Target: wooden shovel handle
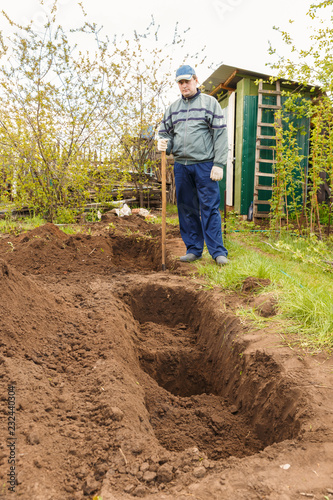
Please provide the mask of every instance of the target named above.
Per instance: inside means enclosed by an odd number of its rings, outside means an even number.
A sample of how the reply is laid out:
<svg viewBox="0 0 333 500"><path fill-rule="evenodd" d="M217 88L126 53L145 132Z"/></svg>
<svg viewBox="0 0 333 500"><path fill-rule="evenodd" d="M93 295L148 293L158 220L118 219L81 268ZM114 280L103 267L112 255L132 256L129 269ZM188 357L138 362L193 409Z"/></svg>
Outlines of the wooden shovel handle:
<svg viewBox="0 0 333 500"><path fill-rule="evenodd" d="M161 157L161 166L162 188L162 270L165 271L166 269L166 152L162 150Z"/></svg>

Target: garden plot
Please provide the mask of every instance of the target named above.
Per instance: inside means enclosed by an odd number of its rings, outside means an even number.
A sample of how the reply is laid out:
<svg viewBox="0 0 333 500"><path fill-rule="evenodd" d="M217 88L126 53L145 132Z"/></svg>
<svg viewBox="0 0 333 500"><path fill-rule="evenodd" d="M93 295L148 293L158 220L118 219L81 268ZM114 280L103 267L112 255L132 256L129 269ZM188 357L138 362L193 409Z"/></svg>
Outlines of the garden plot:
<svg viewBox="0 0 333 500"><path fill-rule="evenodd" d="M2 493L6 493L8 462L7 390L9 385L16 389L16 498L42 500L84 499L99 495L105 500L118 500L145 497L152 499L211 499L226 498L287 500L311 495L317 499L333 498L332 456L332 364L330 360L308 357L283 345L276 329L257 331L240 321L234 311L243 298L218 291L207 291L182 273L169 245L168 272L159 271L160 243L157 228L136 217L124 222L117 219L112 225L95 225L91 233L68 236L53 225L47 225L24 235L2 238L1 287L1 432L0 468Z"/></svg>

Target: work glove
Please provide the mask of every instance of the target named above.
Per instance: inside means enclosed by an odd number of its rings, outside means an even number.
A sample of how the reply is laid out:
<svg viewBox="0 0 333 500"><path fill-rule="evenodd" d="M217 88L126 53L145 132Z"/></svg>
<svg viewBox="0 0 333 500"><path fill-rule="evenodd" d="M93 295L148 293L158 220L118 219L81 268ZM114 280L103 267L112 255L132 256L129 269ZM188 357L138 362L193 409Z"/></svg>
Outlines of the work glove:
<svg viewBox="0 0 333 500"><path fill-rule="evenodd" d="M159 138L158 141L157 145L158 151L166 151L167 149L168 139L163 138Z"/></svg>
<svg viewBox="0 0 333 500"><path fill-rule="evenodd" d="M223 179L223 167L213 166L211 171L210 178L214 181L219 181Z"/></svg>

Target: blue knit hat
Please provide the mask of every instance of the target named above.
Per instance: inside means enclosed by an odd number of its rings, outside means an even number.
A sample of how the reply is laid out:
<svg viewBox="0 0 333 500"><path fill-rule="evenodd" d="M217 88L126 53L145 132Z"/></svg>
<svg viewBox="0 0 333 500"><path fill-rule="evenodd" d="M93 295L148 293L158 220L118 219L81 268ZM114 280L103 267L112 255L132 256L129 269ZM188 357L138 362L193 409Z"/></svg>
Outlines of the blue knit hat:
<svg viewBox="0 0 333 500"><path fill-rule="evenodd" d="M194 69L190 66L188 65L184 65L180 67L179 67L176 72L176 82L178 82L181 80L191 80L194 75L196 75L196 73Z"/></svg>

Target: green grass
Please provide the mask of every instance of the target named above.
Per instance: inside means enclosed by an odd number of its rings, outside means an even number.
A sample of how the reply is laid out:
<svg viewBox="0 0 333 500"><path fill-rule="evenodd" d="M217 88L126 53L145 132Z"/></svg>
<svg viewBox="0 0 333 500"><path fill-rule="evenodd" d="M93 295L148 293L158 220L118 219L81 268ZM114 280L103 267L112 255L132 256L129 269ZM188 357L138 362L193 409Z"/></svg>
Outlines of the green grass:
<svg viewBox="0 0 333 500"><path fill-rule="evenodd" d="M178 215L177 205L174 205L167 203L167 207L166 208L167 214L172 215Z"/></svg>
<svg viewBox="0 0 333 500"><path fill-rule="evenodd" d="M46 223L46 220L39 216L23 218L17 218L7 217L0 220L0 233L6 233L6 234L10 233L19 234L20 232L30 230L40 226Z"/></svg>
<svg viewBox="0 0 333 500"><path fill-rule="evenodd" d="M274 266L272 264L270 258L259 254L251 249L249 250L235 240L229 239L225 241L229 254L229 264L222 268L216 265L205 248L203 256L203 260L196 264L199 275L204 276L213 284L218 285L224 288L236 290L240 288L244 279L250 276L272 279L275 272Z"/></svg>
<svg viewBox="0 0 333 500"><path fill-rule="evenodd" d="M227 290L239 290L245 278L251 276L259 278L268 278L271 282L271 286L263 288L263 292L272 292L278 299L278 307L279 319L284 319L283 333L297 334L297 343L310 350L333 349L333 265L333 249L330 241L324 242L315 239L305 240L287 235L273 239L260 233L252 233L248 231L241 234L235 232L227 236L225 244L229 251L230 263L222 268L217 267L205 250L202 261L195 264L199 275L205 278L209 286L219 286ZM248 315L253 317L253 310L249 309Z"/></svg>
<svg viewBox="0 0 333 500"><path fill-rule="evenodd" d="M178 219L171 217L166 217L166 223L169 225L178 226ZM161 224L162 222L162 217L158 216L153 219L149 218L150 219L144 219L148 222L154 224Z"/></svg>
<svg viewBox="0 0 333 500"><path fill-rule="evenodd" d="M22 232L28 231L40 226L46 224L46 220L39 216L34 217L20 218L7 218L0 220L0 233L9 234L19 234ZM57 224L60 225L60 229L67 234L75 234L84 231L80 225L76 224Z"/></svg>
<svg viewBox="0 0 333 500"><path fill-rule="evenodd" d="M59 228L61 231L65 233L70 235L80 233L85 232L79 225L73 224L69 224L63 225L61 224Z"/></svg>

